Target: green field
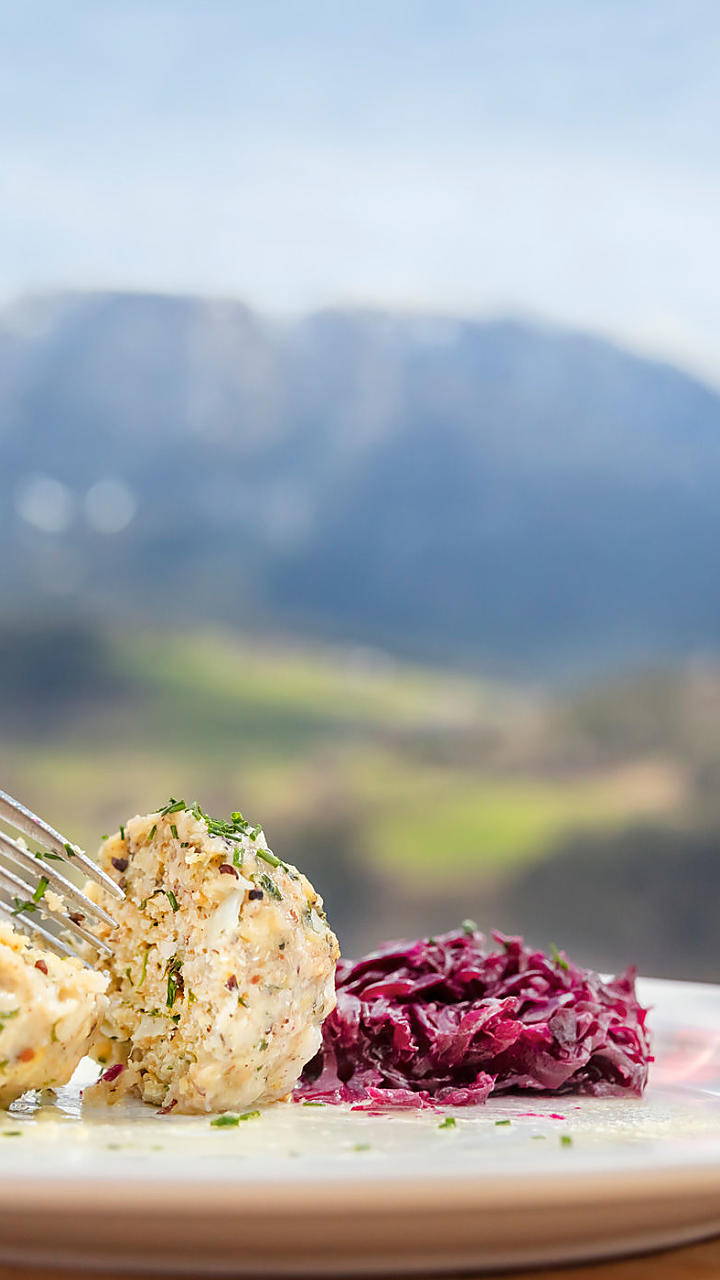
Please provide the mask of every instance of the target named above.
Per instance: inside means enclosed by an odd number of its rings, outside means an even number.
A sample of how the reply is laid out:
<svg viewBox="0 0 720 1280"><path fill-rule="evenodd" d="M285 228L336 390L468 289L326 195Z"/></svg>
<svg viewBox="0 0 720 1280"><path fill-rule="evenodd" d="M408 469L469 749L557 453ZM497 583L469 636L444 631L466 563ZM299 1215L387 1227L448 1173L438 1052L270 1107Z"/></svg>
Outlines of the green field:
<svg viewBox="0 0 720 1280"><path fill-rule="evenodd" d="M105 639L101 662L109 692L68 701L64 714L49 726L33 714L0 743L0 765L4 784L94 849L100 835L134 812L158 807L171 794L201 801L206 809L226 811L239 807L266 826L270 840L282 839L288 858L331 821L338 859L354 857L387 877L412 871L420 880L446 882L468 874L495 877L546 855L566 832L602 829L681 810L686 796L675 765L638 749L632 758L591 760L578 769L572 734L550 699L463 676L401 664L364 652L250 643L217 633L162 634L129 632Z"/></svg>

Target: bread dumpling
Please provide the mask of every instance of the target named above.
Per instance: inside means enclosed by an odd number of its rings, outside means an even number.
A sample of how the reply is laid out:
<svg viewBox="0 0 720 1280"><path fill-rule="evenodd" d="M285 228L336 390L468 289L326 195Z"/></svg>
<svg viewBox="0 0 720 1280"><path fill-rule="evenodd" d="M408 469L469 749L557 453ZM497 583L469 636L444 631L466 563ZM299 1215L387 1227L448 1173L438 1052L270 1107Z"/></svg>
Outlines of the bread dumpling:
<svg viewBox="0 0 720 1280"><path fill-rule="evenodd" d="M98 1054L106 1069L101 1087L109 1099L129 1091L166 1110L200 1113L243 1108L285 1097L320 1046L322 1022L335 1006L334 976L339 944L325 921L322 902L307 879L268 850L264 834L235 813L229 821L213 821L198 808L173 801L161 811L133 818L103 843L99 863L125 889L125 902L110 901L99 886L88 884L85 891L114 915L118 928L102 925L95 931L109 942L114 955L100 958L110 977L109 1004Z"/></svg>
<svg viewBox="0 0 720 1280"><path fill-rule="evenodd" d="M87 968L77 959L60 957L46 949L34 946L25 936L7 924L0 926L0 1106L5 1107L27 1090L63 1085L69 1081L82 1057L88 1053L108 1003L105 992L108 986L107 976Z"/></svg>

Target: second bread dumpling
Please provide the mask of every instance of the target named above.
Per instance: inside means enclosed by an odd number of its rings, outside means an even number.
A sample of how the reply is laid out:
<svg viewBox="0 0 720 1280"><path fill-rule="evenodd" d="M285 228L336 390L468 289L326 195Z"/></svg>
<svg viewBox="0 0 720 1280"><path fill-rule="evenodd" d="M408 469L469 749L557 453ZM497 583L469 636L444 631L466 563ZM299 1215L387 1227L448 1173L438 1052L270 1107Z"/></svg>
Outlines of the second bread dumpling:
<svg viewBox="0 0 720 1280"><path fill-rule="evenodd" d="M89 1052L107 1004L104 993L108 983L107 978L84 967L78 959L59 956L37 946L7 924L0 926L0 1107L5 1107L27 1090L55 1087L68 1082L83 1056Z"/></svg>
<svg viewBox="0 0 720 1280"><path fill-rule="evenodd" d="M198 808L173 801L160 812L133 818L102 845L100 863L126 891L124 903L106 901L102 890L91 884L86 890L111 910L118 928L97 930L111 943L109 1006L98 1056L107 1067L101 1087L108 1095L135 1092L148 1103L184 1112L223 1112L285 1097L320 1046L322 1022L335 1006L334 974L339 948L326 922L321 900L305 877L268 850L263 833L236 814L228 821L213 821Z"/></svg>

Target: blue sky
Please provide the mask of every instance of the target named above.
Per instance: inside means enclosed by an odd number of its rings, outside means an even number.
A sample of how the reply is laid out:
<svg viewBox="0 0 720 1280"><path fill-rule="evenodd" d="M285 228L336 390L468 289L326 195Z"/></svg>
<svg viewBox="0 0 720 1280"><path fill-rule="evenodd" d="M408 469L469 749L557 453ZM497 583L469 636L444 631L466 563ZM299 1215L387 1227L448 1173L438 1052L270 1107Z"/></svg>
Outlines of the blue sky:
<svg viewBox="0 0 720 1280"><path fill-rule="evenodd" d="M720 383L720 258L716 246L720 208L720 7L714 1L516 0L389 0L337 1L149 0L0 0L0 300L57 287L122 287L233 295L279 314L344 301L477 314L517 312L596 330L642 350L666 355Z"/></svg>

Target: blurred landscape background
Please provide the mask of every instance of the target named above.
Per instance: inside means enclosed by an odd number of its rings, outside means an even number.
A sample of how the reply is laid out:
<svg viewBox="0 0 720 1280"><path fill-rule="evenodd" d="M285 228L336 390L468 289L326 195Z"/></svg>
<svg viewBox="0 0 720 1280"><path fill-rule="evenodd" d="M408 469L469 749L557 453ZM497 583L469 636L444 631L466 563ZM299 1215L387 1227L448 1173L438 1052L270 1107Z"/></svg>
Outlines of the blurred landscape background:
<svg viewBox="0 0 720 1280"><path fill-rule="evenodd" d="M271 4L269 17L232 5L88 4L70 2L62 35L47 4L27 6L63 42L64 64L23 14L4 12L5 93L14 106L0 126L10 180L0 272L0 784L90 848L128 816L181 796L219 815L240 807L317 884L348 954L397 935L437 932L468 916L607 969L633 962L655 975L719 980L720 869L720 309L711 208L720 175L708 148L720 101L712 70L720 23L712 5L606 6L601 20L593 5L398 5L390 16L371 3L360 20L323 5ZM219 131L236 162L250 136L249 168L213 152ZM437 178L447 197L441 209L429 201ZM453 188L448 156L468 180ZM584 83L606 90L601 109ZM231 35L240 69L226 60Z"/></svg>

